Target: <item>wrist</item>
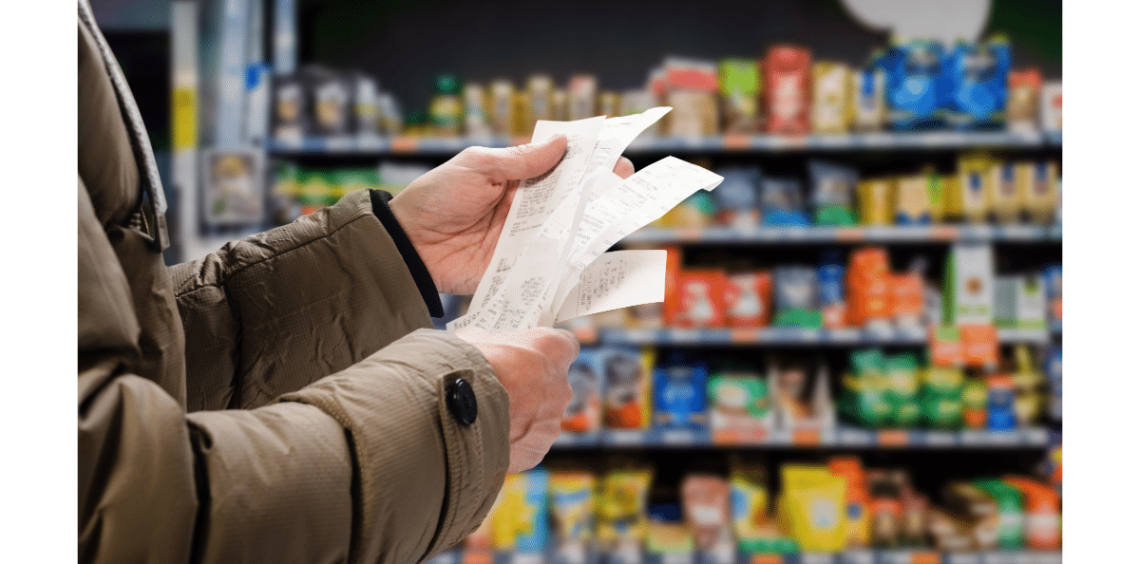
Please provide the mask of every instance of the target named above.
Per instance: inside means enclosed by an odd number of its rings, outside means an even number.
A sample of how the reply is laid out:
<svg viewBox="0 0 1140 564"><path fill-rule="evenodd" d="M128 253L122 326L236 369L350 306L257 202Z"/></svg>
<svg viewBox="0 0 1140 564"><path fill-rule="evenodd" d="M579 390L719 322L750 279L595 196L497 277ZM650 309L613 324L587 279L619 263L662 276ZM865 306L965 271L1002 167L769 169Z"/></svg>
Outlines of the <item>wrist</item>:
<svg viewBox="0 0 1140 564"><path fill-rule="evenodd" d="M390 193L379 190L371 190L370 195L374 214L389 234L401 255L432 317L442 317L444 313L436 283L413 240L403 227L398 214L399 205L392 207L393 199Z"/></svg>

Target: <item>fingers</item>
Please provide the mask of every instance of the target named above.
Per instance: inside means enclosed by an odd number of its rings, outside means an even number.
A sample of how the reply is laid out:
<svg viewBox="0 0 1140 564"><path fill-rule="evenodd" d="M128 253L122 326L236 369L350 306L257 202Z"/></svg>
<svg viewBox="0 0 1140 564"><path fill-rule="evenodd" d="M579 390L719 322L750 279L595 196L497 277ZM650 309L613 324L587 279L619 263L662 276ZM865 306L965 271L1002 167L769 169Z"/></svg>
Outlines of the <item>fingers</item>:
<svg viewBox="0 0 1140 564"><path fill-rule="evenodd" d="M631 161L627 158L621 157L615 166L613 172L624 179L634 175L635 169Z"/></svg>
<svg viewBox="0 0 1140 564"><path fill-rule="evenodd" d="M495 148L473 147L463 151L472 162L471 166L490 176L496 182L526 179L539 176L551 170L562 158L566 151L567 139L564 135L559 134L544 142L527 144L505 148Z"/></svg>
<svg viewBox="0 0 1140 564"><path fill-rule="evenodd" d="M558 370L565 374L569 367L577 357L580 351L580 345L576 337L569 331L564 329L542 328L532 329L535 334L540 351L553 361Z"/></svg>

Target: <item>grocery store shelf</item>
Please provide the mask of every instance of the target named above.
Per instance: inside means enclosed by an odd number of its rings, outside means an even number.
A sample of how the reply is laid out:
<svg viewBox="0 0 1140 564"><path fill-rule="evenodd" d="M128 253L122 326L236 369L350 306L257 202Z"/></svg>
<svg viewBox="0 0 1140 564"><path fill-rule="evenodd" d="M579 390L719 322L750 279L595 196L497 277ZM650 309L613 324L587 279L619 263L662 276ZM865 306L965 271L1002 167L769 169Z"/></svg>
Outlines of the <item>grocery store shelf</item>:
<svg viewBox="0 0 1140 564"><path fill-rule="evenodd" d="M769 432L743 434L738 432L712 432L707 429L661 428L642 430L608 430L587 434L563 433L554 444L554 449L600 448L604 449L651 448L765 447L798 448L830 447L843 448L982 448L1042 448L1048 446L1049 432L1043 428L1029 428L1004 431L971 430L943 431L916 429L888 429L872 430L853 427L841 426L830 430L806 430L774 429Z"/></svg>
<svg viewBox="0 0 1140 564"><path fill-rule="evenodd" d="M850 550L840 553L737 554L734 564L1062 564L1062 552L1030 551L1004 551L961 553L942 553L925 549L901 549L897 550ZM445 552L430 560L427 564L541 564L549 562L566 562L565 558L559 558L554 554L535 554L503 552L485 553L474 553L455 550ZM626 558L603 554L586 555L582 564L596 564L602 562L625 564L720 564L711 555L691 554L646 554L641 559L632 561Z"/></svg>
<svg viewBox="0 0 1140 564"><path fill-rule="evenodd" d="M1035 132L939 132L892 133L887 132L827 135L808 135L800 137L765 135L737 135L698 137L649 137L636 139L626 150L626 154L647 153L766 152L808 150L917 149L950 149L974 147L1021 148L1060 146L1060 135ZM514 138L497 136L478 138L459 137L449 138L398 137L353 138L308 138L292 140L275 139L268 142L267 151L281 156L326 154L337 155L428 154L450 154L471 146L504 147L527 142L530 136Z"/></svg>
<svg viewBox="0 0 1140 564"><path fill-rule="evenodd" d="M678 243L701 244L829 243L887 243L912 242L917 243L962 241L995 242L1058 242L1062 240L1062 227L1058 225L1047 226L1039 225L927 225L923 226L789 227L758 227L747 230L720 227L676 229L644 228L629 235L622 242L628 244L661 244Z"/></svg>
<svg viewBox="0 0 1140 564"><path fill-rule="evenodd" d="M782 327L742 329L631 329L599 328L597 341L602 344L615 345L720 345L725 346L759 344L788 346L843 345L860 346L919 346L928 344L928 335L925 329L918 331L905 331L897 330L890 333L877 333L855 328L841 329L809 329ZM1001 342L1047 342L1050 338L1047 330L998 329L998 337Z"/></svg>

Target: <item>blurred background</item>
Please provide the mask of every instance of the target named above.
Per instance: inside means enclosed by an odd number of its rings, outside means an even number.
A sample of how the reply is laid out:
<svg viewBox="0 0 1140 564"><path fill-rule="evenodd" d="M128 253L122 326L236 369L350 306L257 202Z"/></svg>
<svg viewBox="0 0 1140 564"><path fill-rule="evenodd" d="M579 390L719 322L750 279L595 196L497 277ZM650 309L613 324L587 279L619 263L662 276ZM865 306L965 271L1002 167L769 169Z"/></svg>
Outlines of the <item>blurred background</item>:
<svg viewBox="0 0 1140 564"><path fill-rule="evenodd" d="M130 83L155 147L170 205L171 263L199 258L230 240L291 221L361 187L397 191L469 145L504 146L527 142L536 120L625 115L663 104L675 108L625 153L639 168L669 154L697 163L726 177L713 193L700 192L619 246L669 250L666 302L582 318L570 325L586 346L570 373L575 393L561 439L540 469L509 478L488 520L461 546L437 558L442 564L551 563L924 563L1059 562L1061 543L1061 2L1040 0L889 1L885 0L534 2L520 1L91 0L95 14ZM465 297L444 295L449 321L465 311Z"/></svg>

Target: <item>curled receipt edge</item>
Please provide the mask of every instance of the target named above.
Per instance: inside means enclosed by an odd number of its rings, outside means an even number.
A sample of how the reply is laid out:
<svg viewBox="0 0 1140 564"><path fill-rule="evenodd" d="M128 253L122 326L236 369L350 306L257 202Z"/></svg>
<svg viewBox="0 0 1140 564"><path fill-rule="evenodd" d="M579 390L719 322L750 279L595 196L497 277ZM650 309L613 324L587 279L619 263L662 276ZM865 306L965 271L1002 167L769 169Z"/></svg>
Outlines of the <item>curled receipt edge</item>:
<svg viewBox="0 0 1140 564"><path fill-rule="evenodd" d="M552 324L583 315L664 300L664 251L605 251L627 235L659 218L697 190L712 190L724 179L708 171L674 157L663 158L624 180L612 172L622 152L636 136L671 109L662 106L636 115L610 119L594 118L572 122L539 121L533 139L540 141L560 133L568 136L567 154L554 170L539 178L527 180L519 187L491 261L479 285L468 314L448 324L449 330L475 326L491 332L508 332Z"/></svg>

